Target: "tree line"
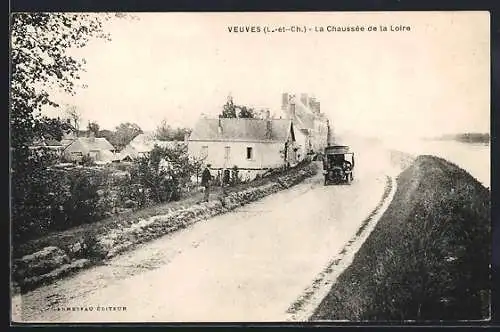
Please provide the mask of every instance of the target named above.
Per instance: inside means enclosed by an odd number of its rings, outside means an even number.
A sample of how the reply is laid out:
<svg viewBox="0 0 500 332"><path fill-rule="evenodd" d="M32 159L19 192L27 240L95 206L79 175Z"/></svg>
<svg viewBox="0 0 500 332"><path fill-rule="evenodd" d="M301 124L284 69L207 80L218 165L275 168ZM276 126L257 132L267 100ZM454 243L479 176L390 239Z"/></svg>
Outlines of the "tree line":
<svg viewBox="0 0 500 332"><path fill-rule="evenodd" d="M78 136L91 136L105 138L119 151L123 149L127 145L137 136L144 133L141 127L135 123L127 122L121 123L112 130L106 129L102 129L97 121L89 121L85 130L80 129L81 116L78 111L75 111L75 107L71 106L66 109L66 122L56 119L51 119L53 126L61 126L62 131L73 131ZM152 138L161 141L184 141L185 135L191 133L192 129L185 127L173 127L165 120L163 120L152 133Z"/></svg>

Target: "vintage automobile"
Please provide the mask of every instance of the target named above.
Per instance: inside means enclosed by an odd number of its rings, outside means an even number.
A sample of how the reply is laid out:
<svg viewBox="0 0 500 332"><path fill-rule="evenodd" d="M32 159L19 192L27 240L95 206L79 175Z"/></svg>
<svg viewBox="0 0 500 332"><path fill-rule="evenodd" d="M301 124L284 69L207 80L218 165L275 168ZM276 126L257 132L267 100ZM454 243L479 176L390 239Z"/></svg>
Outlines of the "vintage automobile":
<svg viewBox="0 0 500 332"><path fill-rule="evenodd" d="M350 184L354 179L353 175L354 164L354 153L350 151L349 146L341 145L333 145L325 148L323 162L324 185L327 185L331 183L337 184L344 183Z"/></svg>

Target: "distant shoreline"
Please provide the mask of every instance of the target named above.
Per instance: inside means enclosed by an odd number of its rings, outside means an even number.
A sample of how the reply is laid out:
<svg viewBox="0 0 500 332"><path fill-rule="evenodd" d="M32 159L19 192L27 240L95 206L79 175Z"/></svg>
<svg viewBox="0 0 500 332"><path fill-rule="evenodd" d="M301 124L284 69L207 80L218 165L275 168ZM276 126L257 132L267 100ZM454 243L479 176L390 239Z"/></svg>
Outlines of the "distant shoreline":
<svg viewBox="0 0 500 332"><path fill-rule="evenodd" d="M490 144L490 133L460 133L458 134L450 134L432 138L427 138L424 140L431 141L455 141L463 143L475 143Z"/></svg>

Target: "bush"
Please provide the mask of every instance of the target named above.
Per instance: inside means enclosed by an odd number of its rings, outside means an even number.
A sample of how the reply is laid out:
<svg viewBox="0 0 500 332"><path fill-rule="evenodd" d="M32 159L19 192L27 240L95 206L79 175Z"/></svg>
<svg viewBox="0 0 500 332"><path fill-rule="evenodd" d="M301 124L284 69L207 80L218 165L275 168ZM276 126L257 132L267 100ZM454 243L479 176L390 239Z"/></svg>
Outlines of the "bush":
<svg viewBox="0 0 500 332"><path fill-rule="evenodd" d="M122 203L132 201L136 203L138 207L143 207L157 203L162 203L180 199L183 188L188 188L191 182L191 177L199 172L200 165L199 161L190 159L187 153L187 149L181 146L174 148L166 148L155 146L153 150L146 156L140 158L133 163L130 170L130 175L129 182L122 182L121 199Z"/></svg>
<svg viewBox="0 0 500 332"><path fill-rule="evenodd" d="M13 188L12 207L12 232L14 241L18 240L22 241L43 235L55 230L62 230L85 223L89 223L102 219L111 210L112 205L106 184L109 177L109 173L98 170L78 169L65 170L52 167L58 159L49 153L34 153L31 157L22 172L14 172L12 179Z"/></svg>
<svg viewBox="0 0 500 332"><path fill-rule="evenodd" d="M83 156L80 162L81 165L86 166L93 166L95 163L93 159L88 154Z"/></svg>
<svg viewBox="0 0 500 332"><path fill-rule="evenodd" d="M48 153L41 153L38 151L32 151L26 161L23 167L16 167L12 172L12 232L14 240L30 237L45 233L53 227L55 219L59 218L65 202L67 198L65 194L68 189L68 184L65 177L61 176L62 171L54 171L48 167L55 163L57 158L54 154Z"/></svg>
<svg viewBox="0 0 500 332"><path fill-rule="evenodd" d="M99 195L99 190L106 184L107 174L97 170L76 169L68 174L70 186L69 198L66 202L64 210L67 216L67 223L62 228L66 228L82 224L96 221L102 219L111 208L111 202L105 199L101 199L101 196L107 197L104 192Z"/></svg>

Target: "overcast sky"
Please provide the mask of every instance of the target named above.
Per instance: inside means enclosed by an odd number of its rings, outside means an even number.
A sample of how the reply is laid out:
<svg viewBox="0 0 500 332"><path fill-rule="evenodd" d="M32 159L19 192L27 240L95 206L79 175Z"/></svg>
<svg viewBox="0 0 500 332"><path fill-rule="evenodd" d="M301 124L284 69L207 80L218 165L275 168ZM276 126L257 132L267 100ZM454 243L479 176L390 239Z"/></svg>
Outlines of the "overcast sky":
<svg viewBox="0 0 500 332"><path fill-rule="evenodd" d="M422 136L464 131L489 132L490 96L489 14L485 12L449 12L393 13L162 13L136 14L140 20L114 19L104 26L112 35L112 42L95 41L76 53L87 60L87 72L82 75L82 82L88 85L87 89L79 90L75 97L60 96L60 100L78 106L83 116L83 126L90 120L96 120L101 127L110 129L122 122L135 122L145 130L154 129L163 118L175 126L191 126L201 113L218 115L228 93L232 94L236 103L279 110L282 92L307 92L315 95L321 102L322 111L327 114L339 132L346 130L370 134ZM252 25L273 27L299 25L313 28L317 26L358 26L409 25L411 32L378 32L230 33L227 27Z"/></svg>

